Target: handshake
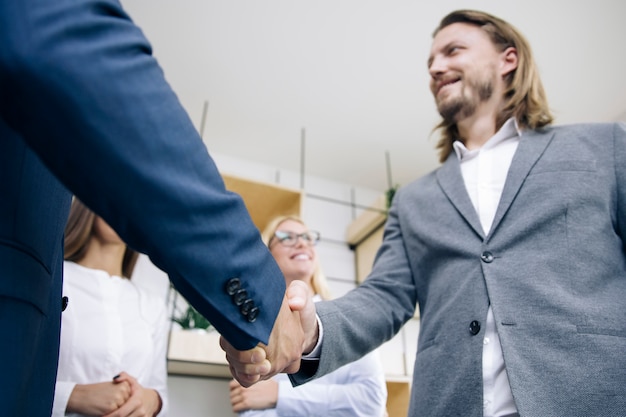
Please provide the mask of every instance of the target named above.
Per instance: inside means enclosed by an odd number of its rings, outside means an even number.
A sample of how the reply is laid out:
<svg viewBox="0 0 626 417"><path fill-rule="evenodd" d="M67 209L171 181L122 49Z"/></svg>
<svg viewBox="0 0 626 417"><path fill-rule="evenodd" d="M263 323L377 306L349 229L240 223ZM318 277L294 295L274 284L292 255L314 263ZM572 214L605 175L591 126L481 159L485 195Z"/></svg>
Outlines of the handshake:
<svg viewBox="0 0 626 417"><path fill-rule="evenodd" d="M295 280L288 287L280 310L273 327L268 346L260 343L252 349L245 351L236 350L231 344L222 337L220 341L221 348L225 351L231 374L243 387L248 387L261 380L266 380L279 373L294 373L299 370L302 354L311 352L318 341L319 331L314 304L310 290L303 281Z"/></svg>

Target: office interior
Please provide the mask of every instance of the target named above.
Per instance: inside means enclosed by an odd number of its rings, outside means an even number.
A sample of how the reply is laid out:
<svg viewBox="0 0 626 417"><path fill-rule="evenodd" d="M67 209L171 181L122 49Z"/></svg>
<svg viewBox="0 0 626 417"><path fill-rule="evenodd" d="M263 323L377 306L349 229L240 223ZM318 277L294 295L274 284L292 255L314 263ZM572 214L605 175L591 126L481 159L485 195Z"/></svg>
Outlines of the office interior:
<svg viewBox="0 0 626 417"><path fill-rule="evenodd" d="M121 0L133 20L144 30L166 75L224 175L298 195L298 212L310 227L322 232L318 252L334 296L340 296L359 284L359 269L367 269L368 255L358 255L357 247L364 242L375 250L384 220L384 196L388 189L406 184L438 166L435 148L437 134L431 132L439 120L428 87L426 63L433 29L444 14L459 8L476 8L502 17L516 25L530 40L557 123L626 121L626 62L621 41L626 38L626 3L616 0L583 1L565 4L535 0L491 1L444 0L437 2L355 0L303 2L288 0L229 2L214 0L191 0L184 2ZM170 416L219 417L233 415L228 397L228 378L219 367L208 370L201 365L182 369L172 365L169 377ZM414 317L396 337L379 349L390 388L390 417L400 416L405 409L419 330L419 317ZM172 304L172 291L166 276L142 256L135 275L137 281Z"/></svg>

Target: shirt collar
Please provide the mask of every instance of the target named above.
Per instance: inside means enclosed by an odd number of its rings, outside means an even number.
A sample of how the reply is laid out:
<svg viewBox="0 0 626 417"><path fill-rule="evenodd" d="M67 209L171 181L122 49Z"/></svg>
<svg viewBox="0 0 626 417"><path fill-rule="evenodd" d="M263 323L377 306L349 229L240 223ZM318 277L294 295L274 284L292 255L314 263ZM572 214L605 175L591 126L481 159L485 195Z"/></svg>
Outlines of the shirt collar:
<svg viewBox="0 0 626 417"><path fill-rule="evenodd" d="M453 142L453 148L459 160L461 161L465 158L471 157L477 154L482 149L492 148L508 139L511 139L517 137L521 137L521 131L516 120L512 117L507 120L496 134L489 139L482 147L474 150L468 150L462 142L458 140Z"/></svg>

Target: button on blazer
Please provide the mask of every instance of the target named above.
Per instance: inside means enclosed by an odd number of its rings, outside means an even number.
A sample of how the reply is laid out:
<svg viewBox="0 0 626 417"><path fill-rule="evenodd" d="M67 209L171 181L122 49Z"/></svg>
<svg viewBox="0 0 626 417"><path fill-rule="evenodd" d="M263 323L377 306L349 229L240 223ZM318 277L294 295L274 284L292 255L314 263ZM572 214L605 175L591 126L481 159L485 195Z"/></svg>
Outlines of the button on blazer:
<svg viewBox="0 0 626 417"><path fill-rule="evenodd" d="M482 370L483 330L488 308L492 306L513 397L521 416L610 416L626 414L626 259L624 241L626 234L626 130L624 124L581 124L524 132L514 156L490 233L485 236L466 190L456 155L452 154L440 168L398 191L390 211L381 248L377 254L371 274L362 285L338 300L316 304L324 329L319 375L359 356L391 338L412 315L417 303L420 311L420 331L411 389L410 416L446 417L451 416L482 417ZM292 378L301 383L312 375L303 372Z"/></svg>

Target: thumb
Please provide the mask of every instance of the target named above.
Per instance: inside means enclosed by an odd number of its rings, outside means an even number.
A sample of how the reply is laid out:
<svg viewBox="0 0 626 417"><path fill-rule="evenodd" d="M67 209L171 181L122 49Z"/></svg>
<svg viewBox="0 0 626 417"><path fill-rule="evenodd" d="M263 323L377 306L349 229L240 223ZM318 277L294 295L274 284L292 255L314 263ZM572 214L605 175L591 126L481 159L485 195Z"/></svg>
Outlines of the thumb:
<svg viewBox="0 0 626 417"><path fill-rule="evenodd" d="M286 290L286 294L288 301L289 306L292 311L302 311L307 307L307 303L311 303L312 294L307 284L302 281L298 280L293 280Z"/></svg>
<svg viewBox="0 0 626 417"><path fill-rule="evenodd" d="M305 336L305 340L303 346L303 353L309 353L313 348L317 342L319 334L315 305L312 299L312 293L308 285L301 281L295 280L288 286L286 293L289 305L292 311L298 311L300 316L301 325Z"/></svg>

